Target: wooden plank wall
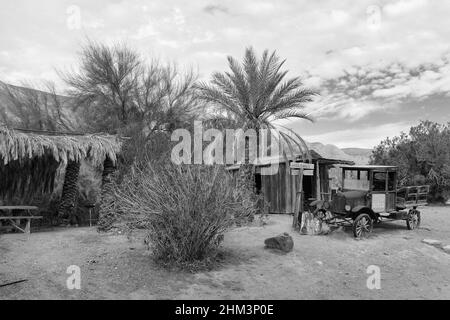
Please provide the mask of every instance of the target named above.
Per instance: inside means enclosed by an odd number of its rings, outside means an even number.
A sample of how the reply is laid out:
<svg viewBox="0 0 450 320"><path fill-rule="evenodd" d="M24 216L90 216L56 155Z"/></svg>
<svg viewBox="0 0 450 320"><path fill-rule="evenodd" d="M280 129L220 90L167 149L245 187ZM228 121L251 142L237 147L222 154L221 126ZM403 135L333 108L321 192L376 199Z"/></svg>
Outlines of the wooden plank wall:
<svg viewBox="0 0 450 320"><path fill-rule="evenodd" d="M299 176L294 176L290 174L290 168L286 167L285 163L280 163L278 173L270 176L261 176L261 188L266 200L270 203L270 213L274 213L283 214L292 213L294 211L297 183L295 182L299 180Z"/></svg>
<svg viewBox="0 0 450 320"><path fill-rule="evenodd" d="M270 176L261 176L261 190L264 194L265 198L270 204L270 213L277 214L290 214L294 213L295 203L297 188L300 178L299 176L290 175L290 168L284 163L280 163L278 173ZM320 187L320 191L322 194L330 192L329 174L328 170L329 166L322 163L319 167ZM316 191L316 168L315 170L313 178L309 180L312 184L313 198L318 198Z"/></svg>

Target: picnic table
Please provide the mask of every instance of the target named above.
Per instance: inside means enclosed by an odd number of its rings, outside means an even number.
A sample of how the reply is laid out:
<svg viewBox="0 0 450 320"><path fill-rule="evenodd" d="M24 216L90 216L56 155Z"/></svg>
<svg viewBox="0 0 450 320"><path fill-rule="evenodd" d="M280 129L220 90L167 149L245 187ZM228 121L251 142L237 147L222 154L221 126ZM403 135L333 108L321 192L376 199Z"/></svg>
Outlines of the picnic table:
<svg viewBox="0 0 450 320"><path fill-rule="evenodd" d="M24 233L30 233L31 220L36 219L42 219L42 216L33 216L31 211L37 211L39 207L31 206L0 206L0 211L8 211L17 210L25 212L28 215L21 215L17 216L9 215L4 215L0 212L0 223L3 221L8 221L11 227L16 229ZM25 226L23 229L21 225L22 220L25 220ZM2 228L8 228L7 226Z"/></svg>

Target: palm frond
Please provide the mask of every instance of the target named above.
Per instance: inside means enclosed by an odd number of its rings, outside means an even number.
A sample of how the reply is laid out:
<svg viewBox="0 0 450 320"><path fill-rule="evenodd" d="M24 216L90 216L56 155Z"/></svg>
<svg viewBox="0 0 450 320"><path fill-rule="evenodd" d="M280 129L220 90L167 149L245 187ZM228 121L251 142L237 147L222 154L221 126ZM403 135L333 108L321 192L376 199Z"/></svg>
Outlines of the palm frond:
<svg viewBox="0 0 450 320"><path fill-rule="evenodd" d="M221 109L232 114L233 125L239 125L243 129L251 128L258 130L264 128L275 128L273 121L292 118L312 120L304 111L306 104L312 101L317 92L303 87L301 79L297 77L286 79L288 71L282 69L286 60L280 60L275 51L271 53L265 50L259 60L253 48L249 47L245 52L242 64L232 57L228 57L230 72L214 73L210 84L201 84L198 91L201 98L208 102L213 103ZM306 144L297 133L289 134L289 128L287 133L280 134L280 138L289 148L294 145L298 146L300 152L310 156Z"/></svg>
<svg viewBox="0 0 450 320"><path fill-rule="evenodd" d="M306 120L312 121L314 120L310 117L309 117L307 113L293 109L294 110L290 110L282 111L273 115L272 119L275 120L279 120L293 118L305 119Z"/></svg>
<svg viewBox="0 0 450 320"><path fill-rule="evenodd" d="M29 132L22 132L9 129L5 127L0 127L0 157L4 166L13 161L19 161L47 155L51 155L55 161L64 165L70 161L80 161L83 159L89 159L95 164L101 164L107 156L115 163L117 160L117 156L121 149L122 143L120 139L115 136L107 135L46 135Z"/></svg>

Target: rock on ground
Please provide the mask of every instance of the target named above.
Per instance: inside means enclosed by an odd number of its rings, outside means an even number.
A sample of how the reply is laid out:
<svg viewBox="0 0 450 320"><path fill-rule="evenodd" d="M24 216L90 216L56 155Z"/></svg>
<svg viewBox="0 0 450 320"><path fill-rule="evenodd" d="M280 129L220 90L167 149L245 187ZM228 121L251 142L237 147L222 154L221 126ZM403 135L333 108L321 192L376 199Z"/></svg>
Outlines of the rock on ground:
<svg viewBox="0 0 450 320"><path fill-rule="evenodd" d="M266 248L275 249L280 250L284 252L288 252L292 251L294 244L292 237L287 233L284 233L276 237L268 238L264 241Z"/></svg>
<svg viewBox="0 0 450 320"><path fill-rule="evenodd" d="M423 239L422 242L429 245L436 246L441 246L442 242L438 240L428 239Z"/></svg>

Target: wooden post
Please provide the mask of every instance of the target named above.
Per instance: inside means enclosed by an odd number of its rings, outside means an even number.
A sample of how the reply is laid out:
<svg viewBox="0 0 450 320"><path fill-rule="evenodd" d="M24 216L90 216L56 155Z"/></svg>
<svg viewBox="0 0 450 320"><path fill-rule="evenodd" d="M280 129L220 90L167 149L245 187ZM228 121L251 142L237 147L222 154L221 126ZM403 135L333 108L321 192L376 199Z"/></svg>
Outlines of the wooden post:
<svg viewBox="0 0 450 320"><path fill-rule="evenodd" d="M299 184L297 189L296 196L293 221L293 226L294 230L299 230L299 217L302 212L303 214L303 169L299 169Z"/></svg>
<svg viewBox="0 0 450 320"><path fill-rule="evenodd" d="M30 218L28 219L27 220L25 229L25 233L30 234L30 228L31 220Z"/></svg>
<svg viewBox="0 0 450 320"><path fill-rule="evenodd" d="M322 200L321 189L320 171L319 159L318 161L317 159L316 166L316 200Z"/></svg>

